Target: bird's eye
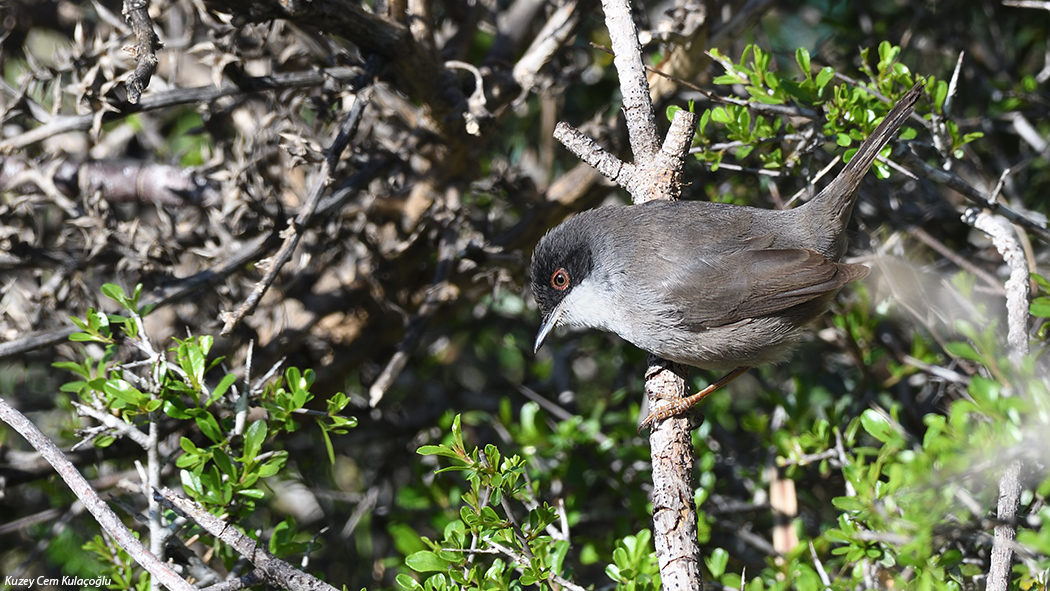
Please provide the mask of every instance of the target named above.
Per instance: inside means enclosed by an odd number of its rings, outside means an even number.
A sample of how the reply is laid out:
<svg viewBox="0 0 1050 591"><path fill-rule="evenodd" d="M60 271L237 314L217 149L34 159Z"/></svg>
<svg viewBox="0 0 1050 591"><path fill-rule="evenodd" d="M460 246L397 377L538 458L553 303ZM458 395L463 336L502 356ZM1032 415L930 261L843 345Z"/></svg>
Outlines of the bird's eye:
<svg viewBox="0 0 1050 591"><path fill-rule="evenodd" d="M568 272L563 268L558 268L553 274L551 278L551 286L555 289L560 291L568 288L570 283L570 278Z"/></svg>

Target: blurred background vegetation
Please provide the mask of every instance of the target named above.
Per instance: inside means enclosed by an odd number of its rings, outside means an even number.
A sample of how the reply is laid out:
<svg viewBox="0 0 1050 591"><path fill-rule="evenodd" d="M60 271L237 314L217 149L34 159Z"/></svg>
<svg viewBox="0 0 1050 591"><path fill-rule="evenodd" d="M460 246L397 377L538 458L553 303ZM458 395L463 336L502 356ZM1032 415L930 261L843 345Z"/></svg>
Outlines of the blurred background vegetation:
<svg viewBox="0 0 1050 591"><path fill-rule="evenodd" d="M160 39L159 67L138 104L128 103L124 83L135 65L120 2L5 0L0 18L0 111L0 394L64 448L85 475L131 525L147 506L136 466L146 452L97 418L106 415L161 430L162 481L197 498L290 561L338 588L557 588L556 576L586 588L654 589L659 580L652 552L648 440L638 432L645 354L609 335L560 333L533 355L538 318L525 276L530 251L543 232L578 210L627 199L551 139L554 123L567 120L628 159L601 7L590 1L279 2L222 0L153 2L149 10ZM909 152L861 186L849 258L872 266L872 276L848 289L789 363L753 371L703 403L696 433L696 490L706 582L735 589L985 588L1001 470L1020 461L1023 488L1011 585L1045 589L1050 561L1047 455L1046 281L1033 274L1029 356L1015 360L1005 342L1004 261L984 235L960 219L972 194L994 195L1018 213L1028 268L1038 272L1050 256L1045 237L1050 56L1047 10L989 2L749 2L635 3L648 64L681 80L651 75L659 113L672 106L708 112L686 175L685 197L782 208L849 147L889 105L854 89L900 94L912 77L930 77ZM145 584L139 569L115 552L69 490L14 431L0 427L0 574L30 578L110 573L117 587ZM190 527L177 533L167 551L199 581L251 570L238 556ZM300 238L253 311L237 314L291 233ZM347 120L358 123L330 168L323 161ZM816 96L787 88L825 69L829 72ZM494 542L534 557L518 570ZM723 104L725 95L754 100L747 108ZM719 377L694 371L694 387Z"/></svg>

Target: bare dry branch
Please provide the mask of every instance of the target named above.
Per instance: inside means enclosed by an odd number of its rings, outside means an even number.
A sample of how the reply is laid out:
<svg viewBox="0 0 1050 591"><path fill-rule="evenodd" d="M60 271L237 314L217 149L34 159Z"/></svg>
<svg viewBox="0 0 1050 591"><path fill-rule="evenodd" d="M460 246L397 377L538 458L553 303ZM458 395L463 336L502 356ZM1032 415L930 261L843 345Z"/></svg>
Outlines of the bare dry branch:
<svg viewBox="0 0 1050 591"><path fill-rule="evenodd" d="M180 496L166 487L154 492L155 496L162 502L183 516L191 520L217 539L230 546L242 556L257 567L256 576L268 584L293 591L335 591L335 588L309 574L305 573L271 554L257 542L212 514L192 500Z"/></svg>
<svg viewBox="0 0 1050 591"><path fill-rule="evenodd" d="M194 587L188 584L168 566L147 550L142 543L98 495L84 478L65 457L55 444L21 413L10 406L4 399L0 398L0 419L9 425L25 438L54 468L107 534L113 537L121 547L139 564L164 586L173 591L194 591Z"/></svg>
<svg viewBox="0 0 1050 591"><path fill-rule="evenodd" d="M142 93L149 84L150 80L158 65L158 60L156 53L162 46L156 33L149 12L149 0L125 0L123 14L130 24L137 43L124 47L134 58L137 64L135 70L127 81L127 100L132 104L138 103Z"/></svg>

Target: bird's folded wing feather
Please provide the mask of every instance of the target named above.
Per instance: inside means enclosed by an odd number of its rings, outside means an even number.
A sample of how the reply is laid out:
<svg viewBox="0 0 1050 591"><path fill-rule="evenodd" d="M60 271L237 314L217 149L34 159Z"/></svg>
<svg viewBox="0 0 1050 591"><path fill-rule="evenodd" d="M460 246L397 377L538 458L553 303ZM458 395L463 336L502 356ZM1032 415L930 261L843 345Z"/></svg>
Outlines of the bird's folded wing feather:
<svg viewBox="0 0 1050 591"><path fill-rule="evenodd" d="M809 249L788 249L746 248L762 241L753 241L741 250L705 259L675 261L661 279L662 285L652 293L666 294L665 308L680 311L682 325L690 330L703 331L743 320L775 314L819 297L867 274L868 270L865 266L837 263Z"/></svg>

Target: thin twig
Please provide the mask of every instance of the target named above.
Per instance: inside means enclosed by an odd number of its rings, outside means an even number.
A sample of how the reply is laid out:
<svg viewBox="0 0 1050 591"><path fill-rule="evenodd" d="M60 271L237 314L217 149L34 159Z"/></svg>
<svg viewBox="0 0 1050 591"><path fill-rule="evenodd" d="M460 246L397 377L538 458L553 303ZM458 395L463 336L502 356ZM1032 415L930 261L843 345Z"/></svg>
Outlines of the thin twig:
<svg viewBox="0 0 1050 591"><path fill-rule="evenodd" d="M77 410L78 414L87 416L99 422L109 429L116 436L126 436L144 449L149 445L149 440L147 434L138 429L134 424L123 421L111 414L97 410L89 406L73 400L71 403Z"/></svg>
<svg viewBox="0 0 1050 591"><path fill-rule="evenodd" d="M0 142L0 155L6 155L56 135L74 131L85 131L91 128L97 116L101 116L103 122L108 122L137 113L193 103L207 103L226 96L269 90L318 86L331 79L347 80L357 76L358 72L348 66L320 70L289 73L239 79L237 84L226 82L217 87L212 85L190 88L179 88L145 97L136 104L125 103L108 105L111 109L103 114L89 113L83 115L54 117L46 124Z"/></svg>
<svg viewBox="0 0 1050 591"><path fill-rule="evenodd" d="M266 272L243 303L232 313L223 314L224 325L221 332L222 337L229 336L237 325L247 316L253 313L258 304L283 267L291 257L302 238L304 230L312 220L323 195L332 180L331 176L341 155L355 134L365 108L371 96L371 88L366 88L357 95L350 113L342 124L336 137L328 150L317 179L306 203L286 230L280 234L284 242L279 250L271 259Z"/></svg>
<svg viewBox="0 0 1050 591"><path fill-rule="evenodd" d="M489 545L512 560L517 571L522 572L524 567L530 566L527 558L521 554L515 552L503 545L495 542L489 542ZM566 589L573 591L585 591L584 588L556 574L549 574L549 581L557 584ZM483 553L483 551L476 550L477 553Z"/></svg>
<svg viewBox="0 0 1050 591"><path fill-rule="evenodd" d="M1030 219L1006 205L1000 200L993 201L987 196L950 171L944 171L930 165L907 150L904 159L909 166L919 169L921 175L958 192L977 206L987 208L993 212L999 214L1035 234L1045 242L1050 243L1050 233L1045 224L1039 223Z"/></svg>

